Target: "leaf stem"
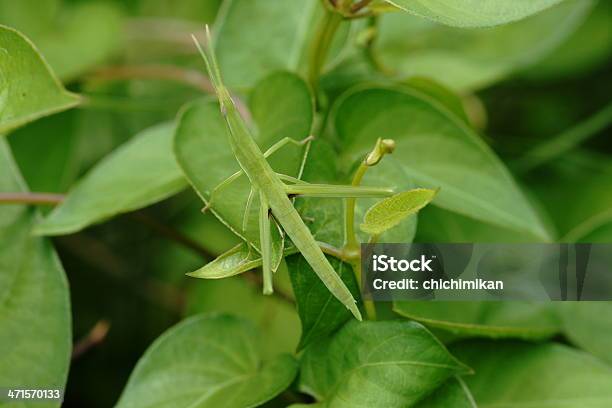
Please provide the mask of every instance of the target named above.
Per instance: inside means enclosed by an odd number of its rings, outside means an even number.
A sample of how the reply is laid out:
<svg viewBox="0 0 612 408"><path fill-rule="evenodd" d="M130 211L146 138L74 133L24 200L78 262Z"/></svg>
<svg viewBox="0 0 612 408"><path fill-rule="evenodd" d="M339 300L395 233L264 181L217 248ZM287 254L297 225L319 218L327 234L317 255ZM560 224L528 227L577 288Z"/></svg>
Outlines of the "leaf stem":
<svg viewBox="0 0 612 408"><path fill-rule="evenodd" d="M356 198L346 198L345 219L345 248L354 250L358 249L359 245L357 241L357 238L354 227L355 219ZM351 184L353 186L359 186L369 166L368 167L364 161L360 165L353 177Z"/></svg>
<svg viewBox="0 0 612 408"><path fill-rule="evenodd" d="M353 269L354 273L361 288L363 288L362 272L361 267L361 254L360 247L354 226L355 222L356 198L347 198L345 205L345 242L344 246L340 251L344 256L343 260L350 263ZM351 184L353 186L360 186L363 178L368 168L377 165L385 155L393 152L395 148L395 142L391 139L383 139L379 138L371 152L368 153L355 172ZM375 303L371 300L363 300L363 302L368 320L376 320L376 310ZM371 237L370 242L375 242L379 237Z"/></svg>
<svg viewBox="0 0 612 408"><path fill-rule="evenodd" d="M101 67L92 73L88 79L95 81L111 81L128 80L132 79L137 80L159 80L175 82L186 85L205 93L215 95L214 87L208 77L196 70L183 68L175 65L153 64L145 64L143 65L117 65ZM252 119L250 113L245 103L236 95L232 95L233 98L241 115L248 120Z"/></svg>
<svg viewBox="0 0 612 408"><path fill-rule="evenodd" d="M214 89L208 78L196 70L186 69L172 65L150 64L152 65L120 65L100 67L90 75L88 79L94 80L111 81L115 80L136 79L165 80L184 84L195 88L207 93L214 93Z"/></svg>
<svg viewBox="0 0 612 408"><path fill-rule="evenodd" d="M0 204L22 204L45 205L56 205L62 202L65 196L61 194L45 193L17 192L9 192L7 193L0 193Z"/></svg>
<svg viewBox="0 0 612 408"><path fill-rule="evenodd" d="M325 7L323 18L320 23L311 45L310 55L308 69L308 80L316 96L317 95L319 78L322 71L335 34L343 19L342 15L335 11Z"/></svg>
<svg viewBox="0 0 612 408"><path fill-rule="evenodd" d="M81 339L74 344L71 359L74 360L86 353L86 352L102 343L105 339L107 335L110 328L110 323L106 320L102 319L97 322L85 337Z"/></svg>

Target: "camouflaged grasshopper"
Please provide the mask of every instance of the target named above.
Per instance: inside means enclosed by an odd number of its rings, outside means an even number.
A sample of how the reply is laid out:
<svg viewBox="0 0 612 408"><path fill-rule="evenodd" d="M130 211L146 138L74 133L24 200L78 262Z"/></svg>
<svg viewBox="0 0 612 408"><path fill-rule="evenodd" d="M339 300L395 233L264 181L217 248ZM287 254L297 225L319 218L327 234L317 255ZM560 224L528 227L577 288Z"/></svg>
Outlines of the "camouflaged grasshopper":
<svg viewBox="0 0 612 408"><path fill-rule="evenodd" d="M255 196L260 200L259 228L262 262L264 294L272 293L272 273L278 265L273 265L273 260L280 254L273 254L271 231L271 217L280 226L332 294L348 308L357 319L361 321L361 314L351 293L325 257L319 245L296 210L290 196L301 196L355 198L362 197L385 197L393 194L392 190L382 188L317 184L313 184L285 175L276 173L265 158L287 143L302 144L307 141L298 141L288 138L283 139L263 153L255 141L223 82L213 49L209 28L206 25L206 43L203 48L196 38L191 36L204 60L219 101L221 112L227 126L227 135L235 157L241 169L214 188L208 207L215 192L227 185L243 174L248 177L251 187L244 218L249 211L250 204Z"/></svg>

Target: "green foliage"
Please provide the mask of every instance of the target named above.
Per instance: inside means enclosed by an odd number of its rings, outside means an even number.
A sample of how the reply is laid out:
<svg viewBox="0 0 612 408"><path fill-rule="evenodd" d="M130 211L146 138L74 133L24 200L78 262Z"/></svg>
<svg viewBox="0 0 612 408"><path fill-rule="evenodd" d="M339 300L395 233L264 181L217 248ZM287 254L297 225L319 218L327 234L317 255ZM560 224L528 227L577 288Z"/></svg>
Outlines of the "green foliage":
<svg viewBox="0 0 612 408"><path fill-rule="evenodd" d="M507 169L478 135L435 101L417 92L409 90L394 90L386 88L368 88L349 93L338 104L334 118L335 129L348 157L359 158L381 133L397 141L397 149L395 155L401 157L401 164L406 172L418 185L429 188L440 189L433 204L477 219L517 230L531 233L535 237L546 237L547 233L537 215L526 200Z"/></svg>
<svg viewBox="0 0 612 408"><path fill-rule="evenodd" d="M450 348L455 354L473 368L477 375L465 377L465 381L472 391L478 406L496 404L516 407L551 406L562 408L579 407L598 408L608 406L612 401L612 393L609 385L612 380L612 368L586 354L555 343L534 345L525 343L498 343L479 342L460 343ZM565 376L561 373L572 373Z"/></svg>
<svg viewBox="0 0 612 408"><path fill-rule="evenodd" d="M20 126L44 116L52 114L75 106L79 101L78 97L65 91L63 87L30 41L18 32L10 28L0 25L0 48L2 55L0 62L0 134L5 134Z"/></svg>
<svg viewBox="0 0 612 408"><path fill-rule="evenodd" d="M364 222L360 225L363 231L372 235L379 235L399 224L404 219L414 214L429 203L434 197L437 191L426 189L415 189L400 193L380 201L369 209L364 216Z"/></svg>
<svg viewBox="0 0 612 408"><path fill-rule="evenodd" d="M287 259L292 286L296 297L296 306L302 326L302 332L298 349L302 349L318 339L326 337L340 327L351 318L350 312L327 289L318 278L302 256L293 256ZM332 264L345 284L351 291L356 298L358 298L358 286L351 266L338 260L333 260Z"/></svg>
<svg viewBox="0 0 612 408"><path fill-rule="evenodd" d="M0 11L4 8L11 10L7 13L0 13L0 22L32 34L32 38L47 58L51 66L60 78L64 80L70 80L85 72L98 64L105 62L119 48L122 38L122 17L120 9L112 4L100 2L91 2L84 4L69 6L60 5L61 2L48 0L20 2L15 9L15 2L8 0L1 0L0 5Z"/></svg>
<svg viewBox="0 0 612 408"><path fill-rule="evenodd" d="M155 405L162 401L169 406L197 406L254 407L274 397L288 386L296 375L297 367L295 360L289 355L285 354L265 362L261 360L256 331L249 322L226 315L201 315L185 320L162 335L145 353L137 365L116 407L145 407Z"/></svg>
<svg viewBox="0 0 612 408"><path fill-rule="evenodd" d="M469 372L468 368L454 358L428 331L418 324L409 322L366 322L359 324L353 321L347 324L331 338L313 344L306 349L302 358L300 373L300 388L317 399L325 401L327 406L342 407L351 407L357 405L393 407L404 407L413 405L443 383L451 376Z"/></svg>
<svg viewBox="0 0 612 408"><path fill-rule="evenodd" d="M162 200L185 188L187 184L176 162L171 150L174 128L174 124L161 124L144 131L109 155L86 175L69 193L64 201L36 227L36 233L43 235L59 235L72 233L121 213L132 211Z"/></svg>
<svg viewBox="0 0 612 408"><path fill-rule="evenodd" d="M36 211L23 205L4 206L0 207L0 236L3 240L0 248L0 348L4 354L0 362L0 382L7 387L21 387L25 384L34 384L42 388L64 388L67 379L71 352L71 315L68 285L62 267L49 240L32 236L31 229L37 217ZM26 191L24 184L12 158L6 142L0 139L0 191ZM39 406L50 407L59 407L59 402L50 402Z"/></svg>
<svg viewBox="0 0 612 408"><path fill-rule="evenodd" d="M612 302L568 302L560 305L559 309L562 319L564 331L569 340L579 347L608 362L612 362L612 326L611 322L612 316L610 312L612 309Z"/></svg>
<svg viewBox="0 0 612 408"><path fill-rule="evenodd" d="M417 404L416 407L421 408L441 408L445 407L468 408L478 408L471 393L464 381L459 377L454 377L446 382L444 385L437 389L434 393Z"/></svg>
<svg viewBox="0 0 612 408"><path fill-rule="evenodd" d="M218 34L217 46L219 62L228 86L239 89L251 87L270 72L286 69L295 69L301 58L300 52L307 44L309 26L313 22L315 12L319 6L318 2L293 0L280 2L273 0L252 1L248 0L236 0L227 3L215 27ZM249 26L248 31L244 29L245 25ZM249 69L245 70L246 65Z"/></svg>
<svg viewBox="0 0 612 408"><path fill-rule="evenodd" d="M544 58L563 42L586 17L593 4L590 0L568 0L539 14L516 23L487 29L469 30L443 26L419 18L393 13L381 16L379 37L373 48L385 69L400 77L423 76L437 80L455 90L479 89L488 86L522 68ZM517 2L500 1L512 8Z"/></svg>
<svg viewBox="0 0 612 408"><path fill-rule="evenodd" d="M361 294L359 242L612 242L612 165L607 134L611 123L610 5L607 0L182 0L0 1L0 136L0 180L0 387L66 388L66 406L116 407L407 407L426 408L525 407L600 408L612 406L612 302L372 302ZM294 190L304 183L342 185L343 193L355 187L387 188L395 194L386 198L339 199L289 195L296 209L333 269L355 299L367 322L357 322L327 287L270 214L275 293L262 297L262 253L259 197L254 198L242 226L253 176L242 174L227 184L222 182L241 169L228 138L228 129L190 35L201 39L204 22L212 25L214 48L229 91L262 153L286 138L306 143L287 143L265 159ZM374 164L366 160L383 139L391 145ZM110 322L109 334L90 331L101 319ZM15 406L58 407L59 403L27 402ZM138 209L138 217L116 217Z"/></svg>
<svg viewBox="0 0 612 408"><path fill-rule="evenodd" d="M419 0L415 1L407 0L385 0L407 12L449 25L460 27L482 27L499 25L522 19L558 4L564 0L520 0L509 2L502 0L441 0L427 1Z"/></svg>

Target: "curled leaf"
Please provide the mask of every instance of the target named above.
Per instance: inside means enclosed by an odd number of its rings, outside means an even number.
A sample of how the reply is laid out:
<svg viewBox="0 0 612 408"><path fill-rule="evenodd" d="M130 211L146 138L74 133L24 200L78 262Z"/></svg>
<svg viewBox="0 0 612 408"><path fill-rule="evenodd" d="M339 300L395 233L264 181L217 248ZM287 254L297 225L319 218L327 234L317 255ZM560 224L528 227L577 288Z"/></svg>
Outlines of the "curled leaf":
<svg viewBox="0 0 612 408"><path fill-rule="evenodd" d="M261 254L252 248L245 242L239 244L222 254L212 261L195 271L185 274L192 277L204 279L222 279L240 274L258 267L262 265ZM289 255L296 252L296 248L292 246L285 249L283 256Z"/></svg>
<svg viewBox="0 0 612 408"><path fill-rule="evenodd" d="M195 271L185 274L192 277L206 279L220 279L236 275L247 271L261 265L261 258L254 250L250 249L247 243L244 242L237 245L202 267Z"/></svg>
<svg viewBox="0 0 612 408"><path fill-rule="evenodd" d="M378 235L392 228L400 223L405 218L417 212L433 200L438 190L424 189L419 188L403 192L382 200L371 207L366 213L364 217L364 221L360 227L362 231L372 235Z"/></svg>

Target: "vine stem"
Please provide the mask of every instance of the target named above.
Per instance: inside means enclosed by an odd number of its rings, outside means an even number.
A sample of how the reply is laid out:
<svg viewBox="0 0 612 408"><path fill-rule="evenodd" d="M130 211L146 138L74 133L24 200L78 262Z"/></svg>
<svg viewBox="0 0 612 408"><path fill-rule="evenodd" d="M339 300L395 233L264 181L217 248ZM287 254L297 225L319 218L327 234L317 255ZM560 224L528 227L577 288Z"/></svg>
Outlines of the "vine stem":
<svg viewBox="0 0 612 408"><path fill-rule="evenodd" d="M345 221L345 249L352 251L358 250L359 246L354 228L355 218L355 214L356 198L346 198ZM354 186L359 186L368 168L364 161L362 162L354 175L351 185Z"/></svg>
<svg viewBox="0 0 612 408"><path fill-rule="evenodd" d="M56 205L62 202L65 196L61 194L45 193L15 192L10 192L8 193L0 193L0 204L26 204L49 205Z"/></svg>
<svg viewBox="0 0 612 408"><path fill-rule="evenodd" d="M363 284L361 264L361 254L360 247L354 227L355 221L356 198L346 198L345 215L345 242L344 246L341 250L345 260L350 263L361 289L363 289ZM359 186L366 172L369 168L378 164L386 154L392 153L395 149L395 141L391 139L385 139L379 138L376 143L372 151L368 153L355 172L351 184L353 186ZM364 300L363 302L368 320L376 320L376 312L375 303L371 300ZM369 243L375 243L379 236L371 236Z"/></svg>
<svg viewBox="0 0 612 408"><path fill-rule="evenodd" d="M324 10L324 16L320 24L316 34L311 44L311 48L308 69L308 80L316 95L317 94L319 78L329 52L335 34L343 19L342 15L326 7Z"/></svg>
<svg viewBox="0 0 612 408"><path fill-rule="evenodd" d="M102 319L97 322L85 337L81 339L74 344L71 359L74 360L78 358L84 354L91 349L102 343L105 339L107 335L110 328L110 323L106 320Z"/></svg>
<svg viewBox="0 0 612 408"><path fill-rule="evenodd" d="M214 89L209 79L198 71L190 69L186 69L172 65L150 64L152 65L118 65L101 67L96 70L90 75L90 79L107 81L112 80L139 79L146 79L165 80L185 84L207 93L214 94Z"/></svg>
<svg viewBox="0 0 612 408"><path fill-rule="evenodd" d="M349 261L352 267L357 280L361 288L363 288L363 280L361 266L361 260L360 247L357 238L354 226L355 220L355 216L356 198L346 198L345 221L345 245L342 251L344 253L349 254ZM359 186L369 166L363 161L355 173L351 185L355 186ZM363 303L368 320L376 320L376 309L373 301L363 299Z"/></svg>
<svg viewBox="0 0 612 408"><path fill-rule="evenodd" d="M205 93L214 95L215 91L210 79L198 71L193 69L188 69L173 65L153 64L145 64L143 65L114 65L101 67L89 75L89 80L98 81L142 80L156 80L169 81L186 85ZM251 121L251 115L249 109L242 99L235 95L231 95L241 115L247 120ZM90 102L88 97L85 102Z"/></svg>

